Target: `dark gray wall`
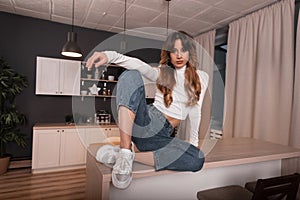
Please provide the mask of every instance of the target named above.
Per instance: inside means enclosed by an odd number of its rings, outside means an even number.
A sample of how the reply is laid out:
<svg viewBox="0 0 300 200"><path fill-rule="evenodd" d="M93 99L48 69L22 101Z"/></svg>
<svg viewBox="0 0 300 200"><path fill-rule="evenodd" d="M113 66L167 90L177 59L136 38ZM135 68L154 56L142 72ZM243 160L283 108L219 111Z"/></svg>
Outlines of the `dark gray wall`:
<svg viewBox="0 0 300 200"><path fill-rule="evenodd" d="M7 145L7 149L8 153L12 154L13 159L23 159L31 158L32 140L32 128L35 123L64 123L66 114L72 114L72 97L62 96L49 96L35 95L36 58L36 56L42 56L69 59L60 55L61 48L66 41L67 32L71 30L71 26L37 19L0 12L0 22L1 26L0 37L0 56L4 58L17 72L27 77L29 81L29 87L25 89L21 95L17 97L16 101L18 109L27 115L28 120L28 124L21 129L27 135L28 145L27 149L22 149L14 144ZM89 29L74 27L74 31L78 34L78 43L82 50L84 59L95 46L110 37L114 35L114 33ZM132 55L140 58L149 63L155 63L159 62L160 50L152 48L148 48L129 52L128 55ZM159 41L131 37L128 45L134 44L145 45L161 46L161 42ZM110 110L110 99L105 100L97 97L96 106L98 110L103 109Z"/></svg>

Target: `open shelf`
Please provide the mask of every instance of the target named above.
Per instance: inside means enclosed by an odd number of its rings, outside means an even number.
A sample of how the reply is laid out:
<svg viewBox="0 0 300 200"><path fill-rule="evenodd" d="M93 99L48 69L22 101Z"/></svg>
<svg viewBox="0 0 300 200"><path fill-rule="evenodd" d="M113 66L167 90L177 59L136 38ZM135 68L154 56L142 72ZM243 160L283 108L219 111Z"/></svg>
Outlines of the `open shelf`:
<svg viewBox="0 0 300 200"><path fill-rule="evenodd" d="M106 82L117 83L117 80L109 81L111 80L99 79L93 79L85 78L81 78L82 81L87 81L102 82Z"/></svg>
<svg viewBox="0 0 300 200"><path fill-rule="evenodd" d="M82 97L93 97L106 98L114 98L117 96L113 95L79 95Z"/></svg>

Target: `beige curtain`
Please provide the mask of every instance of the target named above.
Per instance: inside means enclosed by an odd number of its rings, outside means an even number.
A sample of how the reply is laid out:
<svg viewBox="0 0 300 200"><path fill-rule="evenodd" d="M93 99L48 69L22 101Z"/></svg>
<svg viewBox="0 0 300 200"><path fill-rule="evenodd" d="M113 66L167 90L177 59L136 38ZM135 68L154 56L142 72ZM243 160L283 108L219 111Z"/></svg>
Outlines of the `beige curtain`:
<svg viewBox="0 0 300 200"><path fill-rule="evenodd" d="M294 0L282 0L282 1L251 14L230 24L229 27L227 60L225 90L225 104L223 128L224 137L250 137L282 144L288 144L290 129L293 87L294 33L294 9L295 5Z"/></svg>
<svg viewBox="0 0 300 200"><path fill-rule="evenodd" d="M292 112L292 116L291 135L290 144L295 147L300 148L300 99L300 13L299 11L298 22L297 30L296 43L296 58L295 69L294 88L293 107Z"/></svg>
<svg viewBox="0 0 300 200"><path fill-rule="evenodd" d="M214 63L214 56L215 38L215 34L216 32L217 31L213 30L198 36L194 38L197 44L199 63L200 69L208 73L209 77L209 84L208 89L205 95L202 108L202 114L200 127L199 134L199 138L204 138L207 133L209 133L210 129L211 106L211 95L213 75ZM178 133L177 137L178 137L185 140L189 140L189 129L188 124L190 123L186 120L187 121L182 122L179 128L178 129Z"/></svg>
<svg viewBox="0 0 300 200"><path fill-rule="evenodd" d="M215 36L216 32L217 31L213 30L209 32L201 35L195 38L196 41L200 44L200 48L199 49L201 57L200 58L200 64L201 70L202 70L208 73L209 77L209 83L208 88L205 95L202 108L201 123L200 122L199 138L201 139L209 137L210 127L211 116L212 94L213 73L215 65L214 64L214 58L215 40Z"/></svg>

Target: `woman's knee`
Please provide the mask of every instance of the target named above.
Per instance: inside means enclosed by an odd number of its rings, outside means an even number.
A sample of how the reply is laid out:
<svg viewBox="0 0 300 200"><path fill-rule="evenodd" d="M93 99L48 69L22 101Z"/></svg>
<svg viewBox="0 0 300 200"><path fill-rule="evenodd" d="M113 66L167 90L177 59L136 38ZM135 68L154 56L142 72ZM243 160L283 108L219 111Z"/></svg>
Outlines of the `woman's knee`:
<svg viewBox="0 0 300 200"><path fill-rule="evenodd" d="M135 70L128 70L124 72L123 72L118 81L117 87L116 98L116 105L118 110L120 106L124 106L131 110L135 115L140 107L142 101L145 101L145 91L143 81L140 72L139 72Z"/></svg>
<svg viewBox="0 0 300 200"><path fill-rule="evenodd" d="M117 86L117 94L120 93L124 94L124 92L127 93L131 94L133 93L140 88L143 88L144 86L143 80L141 75L139 71L135 70L125 70L127 71L123 72L119 78Z"/></svg>
<svg viewBox="0 0 300 200"><path fill-rule="evenodd" d="M198 158L196 158L193 165L191 167L191 171L195 172L201 170L203 166L205 159L204 157L200 158L202 157Z"/></svg>
<svg viewBox="0 0 300 200"><path fill-rule="evenodd" d="M142 78L142 77L139 71L135 70L127 70L123 72L120 76L118 80L118 84L121 83L126 82L126 85L128 82L132 82L133 83L138 81L139 82L143 81ZM134 82L131 80L135 80Z"/></svg>
<svg viewBox="0 0 300 200"><path fill-rule="evenodd" d="M194 152L192 155L192 159L191 157L192 163L191 161L189 168L190 166L190 171L196 172L197 171L201 170L203 166L205 159L205 157L202 151L197 149L197 152Z"/></svg>

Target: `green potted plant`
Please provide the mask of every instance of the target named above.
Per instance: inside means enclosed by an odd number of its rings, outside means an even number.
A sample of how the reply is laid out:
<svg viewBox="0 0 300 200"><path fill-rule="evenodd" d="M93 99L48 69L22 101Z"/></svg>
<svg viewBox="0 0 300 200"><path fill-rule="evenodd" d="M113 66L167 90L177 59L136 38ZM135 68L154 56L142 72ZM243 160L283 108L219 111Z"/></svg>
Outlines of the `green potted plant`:
<svg viewBox="0 0 300 200"><path fill-rule="evenodd" d="M24 88L28 86L28 82L26 77L18 74L11 68L3 58L0 58L0 174L6 173L10 158L6 153L5 148L5 144L10 142L14 142L21 147L25 147L26 145L25 135L21 133L19 126L25 124L27 120L25 115L18 110L14 103L15 97L22 92Z"/></svg>

